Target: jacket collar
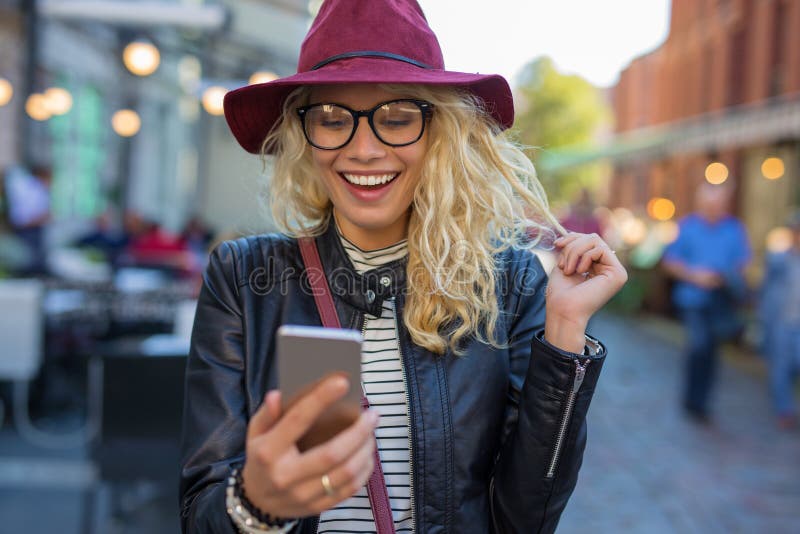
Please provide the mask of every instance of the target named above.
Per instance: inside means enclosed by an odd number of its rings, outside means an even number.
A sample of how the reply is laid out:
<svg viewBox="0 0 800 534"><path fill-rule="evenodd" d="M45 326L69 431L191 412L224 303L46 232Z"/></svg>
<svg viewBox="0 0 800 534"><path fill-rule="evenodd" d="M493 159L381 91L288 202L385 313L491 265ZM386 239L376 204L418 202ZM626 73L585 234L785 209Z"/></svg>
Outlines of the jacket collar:
<svg viewBox="0 0 800 534"><path fill-rule="evenodd" d="M383 301L396 295L405 289L407 257L399 259L360 274L356 271L343 247L333 219L330 218L324 233L316 237L316 243L332 293L355 308L375 316L380 316Z"/></svg>

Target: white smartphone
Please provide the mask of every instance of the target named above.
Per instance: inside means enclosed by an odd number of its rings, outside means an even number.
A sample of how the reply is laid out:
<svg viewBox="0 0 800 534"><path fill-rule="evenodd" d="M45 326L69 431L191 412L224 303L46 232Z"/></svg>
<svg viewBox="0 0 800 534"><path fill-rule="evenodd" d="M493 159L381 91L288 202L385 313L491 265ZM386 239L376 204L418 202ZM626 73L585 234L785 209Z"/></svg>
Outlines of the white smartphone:
<svg viewBox="0 0 800 534"><path fill-rule="evenodd" d="M305 450L328 440L346 428L357 419L361 411L361 389L360 385L362 334L355 330L293 325L282 325L277 331L277 360L278 382L282 395L283 413L321 380L332 374L340 374L346 377L351 385L347 394L324 412L310 429L298 442L299 450Z"/></svg>

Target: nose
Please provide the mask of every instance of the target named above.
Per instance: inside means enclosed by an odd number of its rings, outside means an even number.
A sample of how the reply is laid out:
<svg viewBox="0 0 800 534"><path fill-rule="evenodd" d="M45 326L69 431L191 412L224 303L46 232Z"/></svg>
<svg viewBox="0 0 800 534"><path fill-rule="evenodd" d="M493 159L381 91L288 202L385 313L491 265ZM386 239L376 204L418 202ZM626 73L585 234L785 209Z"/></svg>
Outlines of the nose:
<svg viewBox="0 0 800 534"><path fill-rule="evenodd" d="M347 156L352 159L360 161L368 161L380 158L386 156L386 146L376 136L370 126L366 117L359 117L359 122L354 135L350 142L346 146Z"/></svg>

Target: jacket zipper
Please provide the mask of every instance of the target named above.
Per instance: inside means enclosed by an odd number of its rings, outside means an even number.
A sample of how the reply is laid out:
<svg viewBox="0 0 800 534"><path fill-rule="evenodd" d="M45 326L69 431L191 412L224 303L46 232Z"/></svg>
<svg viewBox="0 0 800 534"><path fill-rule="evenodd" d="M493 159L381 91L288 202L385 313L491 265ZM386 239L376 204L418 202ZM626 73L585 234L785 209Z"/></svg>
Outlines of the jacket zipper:
<svg viewBox="0 0 800 534"><path fill-rule="evenodd" d="M409 479L411 518L412 523L411 532L416 532L415 509L415 505L414 496L415 492L412 441L412 434L413 428L411 416L411 407L409 393L409 387L406 373L404 357L402 352L398 321L399 317L397 312L396 297L392 297L391 300L394 318L395 333L397 340L398 353L400 358L402 376L405 388L404 392L406 403L408 426L409 473Z"/></svg>
<svg viewBox="0 0 800 534"><path fill-rule="evenodd" d="M573 382L573 387L567 398L566 406L564 412L559 428L550 463L546 474L546 478L553 478L555 473L571 417L577 393L584 379L586 368L591 361L587 359L583 364L577 359L575 360L576 372Z"/></svg>

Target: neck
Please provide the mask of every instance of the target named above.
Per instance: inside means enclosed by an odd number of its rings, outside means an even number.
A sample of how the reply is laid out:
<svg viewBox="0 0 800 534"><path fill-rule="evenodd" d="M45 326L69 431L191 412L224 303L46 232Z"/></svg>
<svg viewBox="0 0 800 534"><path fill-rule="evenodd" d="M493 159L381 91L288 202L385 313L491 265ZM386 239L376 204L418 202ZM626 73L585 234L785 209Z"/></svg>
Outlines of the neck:
<svg viewBox="0 0 800 534"><path fill-rule="evenodd" d="M367 251L381 249L395 244L401 241L407 237L410 213L405 214L403 217L391 225L377 230L365 228L355 225L343 218L337 218L334 210L334 218L340 233L349 241L362 250Z"/></svg>

